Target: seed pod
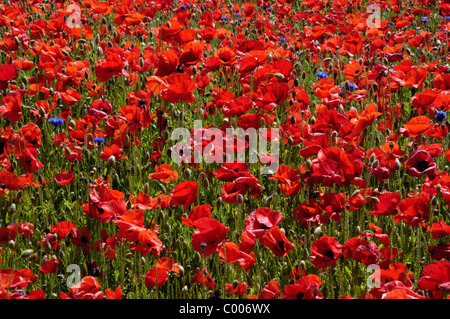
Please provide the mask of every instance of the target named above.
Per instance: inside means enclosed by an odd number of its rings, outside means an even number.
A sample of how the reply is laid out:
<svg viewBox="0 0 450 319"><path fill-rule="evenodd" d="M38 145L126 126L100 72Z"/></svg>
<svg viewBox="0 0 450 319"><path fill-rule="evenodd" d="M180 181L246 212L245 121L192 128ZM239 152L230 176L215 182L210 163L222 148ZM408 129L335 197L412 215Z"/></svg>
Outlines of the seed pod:
<svg viewBox="0 0 450 319"><path fill-rule="evenodd" d="M108 163L111 167L115 166L116 162L115 157L114 155L111 155L108 160Z"/></svg>
<svg viewBox="0 0 450 319"><path fill-rule="evenodd" d="M180 265L178 269L178 272L180 277L184 276L185 270L184 272L184 268Z"/></svg>
<svg viewBox="0 0 450 319"><path fill-rule="evenodd" d="M190 179L192 171L191 173L191 170L188 168L186 168L183 172L183 174L186 179Z"/></svg>
<svg viewBox="0 0 450 319"><path fill-rule="evenodd" d="M397 157L395 160L395 169L397 170L401 168L401 163L399 159Z"/></svg>
<svg viewBox="0 0 450 319"><path fill-rule="evenodd" d="M22 252L20 257L24 259L26 259L30 257L33 253L34 252L33 249L29 249L25 250Z"/></svg>
<svg viewBox="0 0 450 319"><path fill-rule="evenodd" d="M431 199L431 203L433 207L437 206L438 202L436 195L435 197L434 195Z"/></svg>
<svg viewBox="0 0 450 319"><path fill-rule="evenodd" d="M317 238L319 238L322 234L322 230L320 226L316 228L315 228L314 232L314 236Z"/></svg>
<svg viewBox="0 0 450 319"><path fill-rule="evenodd" d="M325 283L322 287L321 291L324 298L327 299L329 295L329 289L327 285Z"/></svg>

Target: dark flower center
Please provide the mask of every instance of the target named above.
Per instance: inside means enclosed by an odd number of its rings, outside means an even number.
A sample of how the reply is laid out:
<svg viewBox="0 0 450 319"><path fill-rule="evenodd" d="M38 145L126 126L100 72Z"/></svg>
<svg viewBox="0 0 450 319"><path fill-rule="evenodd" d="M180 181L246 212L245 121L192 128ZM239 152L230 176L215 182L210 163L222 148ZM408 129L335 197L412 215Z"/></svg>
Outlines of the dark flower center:
<svg viewBox="0 0 450 319"><path fill-rule="evenodd" d="M281 251L282 251L286 250L284 248L284 241L279 241L278 243L278 247L279 247Z"/></svg>
<svg viewBox="0 0 450 319"><path fill-rule="evenodd" d="M429 165L428 161L419 161L416 165L417 168L419 172L423 172L425 170L429 167Z"/></svg>
<svg viewBox="0 0 450 319"><path fill-rule="evenodd" d="M332 260L334 260L334 254L332 250L331 249L327 249L324 254L326 256Z"/></svg>
<svg viewBox="0 0 450 319"><path fill-rule="evenodd" d="M303 299L304 295L304 293L302 292L300 292L296 295L298 299Z"/></svg>

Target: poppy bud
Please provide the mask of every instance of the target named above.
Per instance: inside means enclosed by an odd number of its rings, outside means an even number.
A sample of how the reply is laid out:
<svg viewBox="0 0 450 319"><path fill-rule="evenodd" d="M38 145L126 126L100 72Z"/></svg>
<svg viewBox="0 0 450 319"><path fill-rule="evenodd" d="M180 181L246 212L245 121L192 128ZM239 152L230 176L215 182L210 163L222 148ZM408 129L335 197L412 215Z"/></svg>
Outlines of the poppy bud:
<svg viewBox="0 0 450 319"><path fill-rule="evenodd" d="M288 141L289 145L292 145L294 142L293 138L291 137L293 136L289 136Z"/></svg>
<svg viewBox="0 0 450 319"><path fill-rule="evenodd" d="M59 251L58 255L59 253L59 258L62 259L66 258L65 257L65 253L63 251Z"/></svg>
<svg viewBox="0 0 450 319"><path fill-rule="evenodd" d="M439 184L436 185L436 190L438 194L442 191L441 190L442 186Z"/></svg>
<svg viewBox="0 0 450 319"><path fill-rule="evenodd" d="M141 260L141 264L144 265L146 264L146 261L144 257L142 255Z"/></svg>
<svg viewBox="0 0 450 319"><path fill-rule="evenodd" d="M221 207L223 204L223 199L220 197L218 197L217 202L217 207Z"/></svg>
<svg viewBox="0 0 450 319"><path fill-rule="evenodd" d="M312 162L309 158L306 162L306 166L308 170L310 170L312 166Z"/></svg>
<svg viewBox="0 0 450 319"><path fill-rule="evenodd" d="M319 291L318 287L316 285L313 289L313 296L316 297L318 295Z"/></svg>
<svg viewBox="0 0 450 319"><path fill-rule="evenodd" d="M204 188L206 189L209 188L210 183L208 179L206 178L205 178L202 183Z"/></svg>
<svg viewBox="0 0 450 319"><path fill-rule="evenodd" d="M97 48L98 56L102 56L103 54L103 50L100 46Z"/></svg>
<svg viewBox="0 0 450 319"><path fill-rule="evenodd" d="M315 228L314 232L314 236L317 238L318 238L322 235L322 231L321 227L316 227L318 228Z"/></svg>
<svg viewBox="0 0 450 319"><path fill-rule="evenodd" d="M298 78L295 78L294 81L294 86L297 87L300 85L300 82Z"/></svg>
<svg viewBox="0 0 450 319"><path fill-rule="evenodd" d="M205 242L201 242L200 244L201 252L202 250L202 254L203 256L206 249L207 245Z"/></svg>
<svg viewBox="0 0 450 319"><path fill-rule="evenodd" d="M361 234L361 230L360 226L357 226L356 229L356 231L358 235Z"/></svg>
<svg viewBox="0 0 450 319"><path fill-rule="evenodd" d="M44 108L41 106L39 109L39 114L41 117L45 117L46 113Z"/></svg>
<svg viewBox="0 0 450 319"><path fill-rule="evenodd" d="M234 280L232 284L233 289L236 289L237 288L239 284L238 280Z"/></svg>
<svg viewBox="0 0 450 319"><path fill-rule="evenodd" d="M377 161L376 159L372 164L372 168L375 169L377 166L378 168L379 163L378 159Z"/></svg>
<svg viewBox="0 0 450 319"><path fill-rule="evenodd" d="M108 160L108 164L112 167L113 166L115 166L116 162L115 157L114 155L111 155Z"/></svg>
<svg viewBox="0 0 450 319"><path fill-rule="evenodd" d="M278 79L284 79L285 77L283 74L279 73L275 73L274 76Z"/></svg>
<svg viewBox="0 0 450 319"><path fill-rule="evenodd" d="M184 276L185 272L183 267L180 265L178 269L178 273L180 277Z"/></svg>
<svg viewBox="0 0 450 319"><path fill-rule="evenodd" d="M438 201L436 196L433 196L431 199L431 203L433 207L437 206Z"/></svg>
<svg viewBox="0 0 450 319"><path fill-rule="evenodd" d="M12 203L9 208L9 210L10 214L14 214L16 210L16 206L15 203Z"/></svg>
<svg viewBox="0 0 450 319"><path fill-rule="evenodd" d="M24 250L21 254L20 258L26 259L30 257L33 253L34 252L33 249L26 249L28 250Z"/></svg>
<svg viewBox="0 0 450 319"><path fill-rule="evenodd" d="M191 175L191 170L188 168L186 168L183 172L183 174L186 179L190 179Z"/></svg>
<svg viewBox="0 0 450 319"><path fill-rule="evenodd" d="M170 21L166 21L168 22L166 24L169 29L171 28L171 24Z"/></svg>
<svg viewBox="0 0 450 319"><path fill-rule="evenodd" d="M12 250L14 249L15 245L15 241L14 240L10 240L8 243L8 247Z"/></svg>
<svg viewBox="0 0 450 319"><path fill-rule="evenodd" d="M401 164L399 159L397 157L395 160L395 169L397 170L401 168Z"/></svg>
<svg viewBox="0 0 450 319"><path fill-rule="evenodd" d="M380 203L380 201L378 197L370 197L372 198L370 199L376 203Z"/></svg>
<svg viewBox="0 0 450 319"><path fill-rule="evenodd" d="M243 195L242 194L238 194L236 197L238 203L241 204L243 203L244 199Z"/></svg>
<svg viewBox="0 0 450 319"><path fill-rule="evenodd" d="M324 284L321 289L322 294L325 299L327 299L329 295L329 290L327 285L325 284Z"/></svg>
<svg viewBox="0 0 450 319"><path fill-rule="evenodd" d="M149 183L147 182L144 186L144 193L147 194L148 194L149 190Z"/></svg>

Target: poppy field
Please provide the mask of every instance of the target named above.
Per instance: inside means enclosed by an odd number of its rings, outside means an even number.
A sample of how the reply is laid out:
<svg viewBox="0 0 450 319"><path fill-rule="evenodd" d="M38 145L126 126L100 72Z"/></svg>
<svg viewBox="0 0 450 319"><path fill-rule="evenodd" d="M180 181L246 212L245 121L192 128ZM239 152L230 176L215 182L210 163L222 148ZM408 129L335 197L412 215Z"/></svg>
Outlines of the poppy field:
<svg viewBox="0 0 450 319"><path fill-rule="evenodd" d="M0 6L0 299L450 299L450 157L447 114L450 108L450 0L369 1L319 0L120 0L37 0L5 1ZM188 134L183 145L176 132Z"/></svg>

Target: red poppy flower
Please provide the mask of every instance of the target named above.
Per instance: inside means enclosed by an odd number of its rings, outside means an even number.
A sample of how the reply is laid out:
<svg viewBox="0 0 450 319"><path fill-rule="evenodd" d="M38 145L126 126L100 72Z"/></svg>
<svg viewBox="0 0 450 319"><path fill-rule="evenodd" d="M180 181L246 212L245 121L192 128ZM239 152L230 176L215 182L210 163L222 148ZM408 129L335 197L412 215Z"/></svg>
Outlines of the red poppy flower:
<svg viewBox="0 0 450 319"><path fill-rule="evenodd" d="M430 200L425 197L417 197L415 198L406 198L398 203L398 207L399 213L394 216L394 221L397 222L401 220L410 225L414 227L429 219L429 210Z"/></svg>
<svg viewBox="0 0 450 319"><path fill-rule="evenodd" d="M219 180L224 181L230 181L234 180L241 175L240 174L240 173L247 172L250 166L246 163L232 162L226 162L222 164L222 167L214 171L213 172L213 173Z"/></svg>
<svg viewBox="0 0 450 319"><path fill-rule="evenodd" d="M16 93L13 92L7 95L2 98L3 105L0 106L0 117L5 117L8 121L13 122L18 122L22 117L22 94L21 94L16 91Z"/></svg>
<svg viewBox="0 0 450 319"><path fill-rule="evenodd" d="M442 261L436 261L430 264L426 265L423 269L420 277L418 283L418 290L425 290L429 292L432 298L439 299L443 297L445 291L450 291L450 262L446 260Z"/></svg>
<svg viewBox="0 0 450 319"><path fill-rule="evenodd" d="M324 221L321 215L321 210L318 203L312 199L308 202L302 203L297 206L292 213L296 218L302 225L302 227L306 229L310 229L314 225L319 225Z"/></svg>
<svg viewBox="0 0 450 319"><path fill-rule="evenodd" d="M394 214L396 210L398 202L400 201L401 195L400 193L392 192L382 193L378 198L379 200L378 202L374 202L373 205L374 211L370 211L369 213L375 216L385 216Z"/></svg>
<svg viewBox="0 0 450 319"><path fill-rule="evenodd" d="M222 112L224 116L224 117L228 117L239 116L249 111L253 108L254 102L249 98L245 96L241 96L231 101L226 102L222 107Z"/></svg>
<svg viewBox="0 0 450 319"><path fill-rule="evenodd" d="M63 169L63 172L55 175L54 180L56 182L60 185L64 186L72 183L75 182L75 176L72 172L66 173Z"/></svg>
<svg viewBox="0 0 450 319"><path fill-rule="evenodd" d="M225 261L230 263L234 263L236 262L246 271L252 267L255 263L255 254L248 254L240 249L239 246L231 242L227 241L221 245L218 249L219 256L221 261Z"/></svg>
<svg viewBox="0 0 450 319"><path fill-rule="evenodd" d="M167 282L168 278L168 273L166 269L157 267L149 270L145 277L145 284L146 288L150 289L154 287L157 281L158 288L162 286Z"/></svg>
<svg viewBox="0 0 450 319"><path fill-rule="evenodd" d="M44 261L44 263L40 266L39 270L43 273L47 274L51 273L55 273L57 270L59 263L58 259L56 257L52 257L50 260Z"/></svg>
<svg viewBox="0 0 450 319"><path fill-rule="evenodd" d="M315 268L326 268L334 265L342 253L342 247L337 241L337 240L332 237L326 236L322 236L320 239L316 240L312 243L311 249L311 253L310 258L312 263L314 264Z"/></svg>
<svg viewBox="0 0 450 319"><path fill-rule="evenodd" d="M425 132L432 127L431 119L426 116L422 115L413 118L407 122L404 126L400 131L401 132L403 131L406 136L413 137L419 136L420 135Z"/></svg>
<svg viewBox="0 0 450 319"><path fill-rule="evenodd" d="M231 66L235 64L236 62L236 54L231 48L227 47L224 47L217 50L216 51L214 55L218 58L220 64L224 65L225 66Z"/></svg>
<svg viewBox="0 0 450 319"><path fill-rule="evenodd" d="M175 103L181 100L187 103L191 103L196 99L192 92L196 89L195 82L191 78L191 76L185 73L177 73L171 75L166 78L167 86L162 89L161 93L161 97L165 100Z"/></svg>
<svg viewBox="0 0 450 319"><path fill-rule="evenodd" d="M76 226L76 225L70 221L61 221L61 222L57 224L52 226L52 232L56 234L57 234L58 239L62 239L66 238L67 234L69 234L72 229L77 227Z"/></svg>
<svg viewBox="0 0 450 319"><path fill-rule="evenodd" d="M99 61L95 67L95 73L97 77L98 81L103 82L107 81L113 77L122 75L126 76L129 74L124 70L125 62L116 54L110 54L107 58Z"/></svg>
<svg viewBox="0 0 450 319"><path fill-rule="evenodd" d="M320 287L322 283L320 279L317 275L310 274L300 279L296 284L292 284L288 285L284 288L283 293L282 299L322 299L323 297L320 291Z"/></svg>
<svg viewBox="0 0 450 319"><path fill-rule="evenodd" d="M437 223L432 223L432 226L427 229L432 233L432 238L436 240L436 239L444 237L450 234L450 225L447 225L444 220L439 220L439 222Z"/></svg>
<svg viewBox="0 0 450 319"><path fill-rule="evenodd" d="M261 238L274 226L276 226L281 223L284 217L282 213L278 211L274 211L267 207L261 207L251 212L248 216L245 222L244 231L252 232L257 238Z"/></svg>
<svg viewBox="0 0 450 319"><path fill-rule="evenodd" d="M425 174L432 180L436 177L437 171L437 167L435 162L431 155L427 151L421 150L414 150L410 155L408 159L405 163L405 167L407 168L407 172L409 175L419 177Z"/></svg>
<svg viewBox="0 0 450 319"><path fill-rule="evenodd" d="M278 281L274 279L271 279L265 286L261 291L259 297L259 299L274 299L278 298L281 294L280 287Z"/></svg>
<svg viewBox="0 0 450 319"><path fill-rule="evenodd" d="M207 204L196 206L191 210L188 217L182 216L182 222L189 227L197 227L199 222L201 218L211 218L211 205Z"/></svg>
<svg viewBox="0 0 450 319"><path fill-rule="evenodd" d="M428 247L428 251L431 255L431 256L434 260L438 260L438 261L443 259L446 258L447 260L450 259L450 244L442 243L441 243L436 246L430 246Z"/></svg>
<svg viewBox="0 0 450 319"><path fill-rule="evenodd" d="M171 165L167 164L163 164L159 166L155 166L155 173L151 173L149 176L149 179L154 180L159 180L164 183L169 183L171 180L174 181L178 178L178 174L176 171L172 171Z"/></svg>
<svg viewBox="0 0 450 319"><path fill-rule="evenodd" d="M0 66L0 90L6 90L8 87L8 83L18 77L18 73L17 68L15 65L11 64L3 64L1 65Z"/></svg>
<svg viewBox="0 0 450 319"><path fill-rule="evenodd" d="M198 186L197 182L191 181L186 181L179 184L171 191L170 196L170 203L175 206L183 206L187 210L190 205L196 201L198 193L197 190Z"/></svg>
<svg viewBox="0 0 450 319"><path fill-rule="evenodd" d="M202 270L198 267L195 269L196 273L191 279L191 283L198 283L209 288L210 290L214 290L215 284L215 282L207 270L207 269L204 265Z"/></svg>
<svg viewBox="0 0 450 319"><path fill-rule="evenodd" d="M295 244L291 243L284 233L276 226L272 226L266 234L259 239L261 244L266 247L270 249L276 256L281 257L287 256L292 248L295 249Z"/></svg>
<svg viewBox="0 0 450 319"><path fill-rule="evenodd" d="M329 147L331 148L321 149L318 153L317 158L312 161L311 176L307 179L308 183L312 183L314 184L319 183L329 187L333 186L334 184L341 185L348 185L353 182L356 176L355 166L350 160L348 154L339 147Z"/></svg>
<svg viewBox="0 0 450 319"><path fill-rule="evenodd" d="M193 248L199 253L207 257L215 252L216 252L218 245L225 239L228 232L230 229L215 219L207 218L200 218L198 222L196 229L193 233L191 239ZM206 243L206 247L202 246Z"/></svg>
<svg viewBox="0 0 450 319"><path fill-rule="evenodd" d="M278 180L282 183L278 185L282 193L287 196L290 196L298 194L301 184L299 180L300 178L299 174L300 172L299 170L289 167L285 165L280 165L276 173L268 178L274 180Z"/></svg>

